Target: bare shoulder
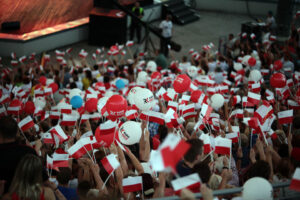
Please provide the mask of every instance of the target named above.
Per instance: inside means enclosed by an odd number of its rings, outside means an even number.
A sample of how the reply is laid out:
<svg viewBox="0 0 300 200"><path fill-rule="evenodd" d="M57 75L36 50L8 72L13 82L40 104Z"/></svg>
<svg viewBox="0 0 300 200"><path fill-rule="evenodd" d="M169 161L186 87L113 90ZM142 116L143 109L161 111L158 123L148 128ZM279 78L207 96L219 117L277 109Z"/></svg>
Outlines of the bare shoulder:
<svg viewBox="0 0 300 200"><path fill-rule="evenodd" d="M52 189L48 187L44 187L44 194L45 200L55 200L56 199L54 193Z"/></svg>

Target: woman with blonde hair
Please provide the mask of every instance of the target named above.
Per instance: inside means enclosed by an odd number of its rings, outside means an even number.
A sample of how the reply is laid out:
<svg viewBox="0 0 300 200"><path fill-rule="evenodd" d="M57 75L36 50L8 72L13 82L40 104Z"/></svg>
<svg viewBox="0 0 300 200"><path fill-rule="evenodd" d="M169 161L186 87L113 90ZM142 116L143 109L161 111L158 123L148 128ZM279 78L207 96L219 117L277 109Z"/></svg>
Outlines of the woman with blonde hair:
<svg viewBox="0 0 300 200"><path fill-rule="evenodd" d="M53 191L49 188L43 186L42 172L43 168L40 158L31 154L27 154L29 155L24 156L18 165L8 193L3 199L20 200L55 200L55 196Z"/></svg>

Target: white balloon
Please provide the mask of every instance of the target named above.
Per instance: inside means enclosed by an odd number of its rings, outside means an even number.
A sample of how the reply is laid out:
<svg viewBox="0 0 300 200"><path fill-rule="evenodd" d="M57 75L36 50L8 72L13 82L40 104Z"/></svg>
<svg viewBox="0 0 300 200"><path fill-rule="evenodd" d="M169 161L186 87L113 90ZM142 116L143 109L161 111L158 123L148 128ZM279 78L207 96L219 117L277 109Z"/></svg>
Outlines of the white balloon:
<svg viewBox="0 0 300 200"><path fill-rule="evenodd" d="M211 96L211 106L216 110L217 110L223 106L224 104L224 97L220 94L213 94L215 95Z"/></svg>
<svg viewBox="0 0 300 200"><path fill-rule="evenodd" d="M197 76L198 72L197 68L194 66L189 66L187 70L187 74L191 77L193 78Z"/></svg>
<svg viewBox="0 0 300 200"><path fill-rule="evenodd" d="M131 89L128 94L128 100L131 105L135 104L134 101L134 96L139 89L141 89L141 87L135 87Z"/></svg>
<svg viewBox="0 0 300 200"><path fill-rule="evenodd" d="M250 72L249 79L251 81L257 82L261 80L262 76L261 72L257 70L253 70Z"/></svg>
<svg viewBox="0 0 300 200"><path fill-rule="evenodd" d="M132 121L126 121L120 128L118 134L119 138L121 142L122 143L126 145L132 145L139 142L140 139L142 134L141 123L136 122Z"/></svg>
<svg viewBox="0 0 300 200"><path fill-rule="evenodd" d="M158 71L157 70L157 65L154 61L150 60L151 61L148 61L146 69L152 72Z"/></svg>
<svg viewBox="0 0 300 200"><path fill-rule="evenodd" d="M142 82L146 83L148 78L148 74L144 71L142 71L138 73L138 75L137 79L141 82Z"/></svg>
<svg viewBox="0 0 300 200"><path fill-rule="evenodd" d="M141 88L135 93L134 98L134 102L137 107L141 110L144 111L148 111L155 105L154 96L152 92L148 89L144 88Z"/></svg>
<svg viewBox="0 0 300 200"><path fill-rule="evenodd" d="M71 100L73 96L81 96L82 91L80 89L76 88L75 88L71 90L70 89L69 96L70 101Z"/></svg>
<svg viewBox="0 0 300 200"><path fill-rule="evenodd" d="M239 63L235 62L233 66L234 70L238 71L242 69L243 69L243 67L241 63Z"/></svg>
<svg viewBox="0 0 300 200"><path fill-rule="evenodd" d="M257 199L272 200L273 198L273 189L271 184L266 179L259 177L255 177L248 180L247 180L243 186L242 199L245 200L252 200Z"/></svg>
<svg viewBox="0 0 300 200"><path fill-rule="evenodd" d="M34 99L34 103L35 107L41 107L39 108L44 109L45 105L46 105L46 101L44 97L38 97Z"/></svg>

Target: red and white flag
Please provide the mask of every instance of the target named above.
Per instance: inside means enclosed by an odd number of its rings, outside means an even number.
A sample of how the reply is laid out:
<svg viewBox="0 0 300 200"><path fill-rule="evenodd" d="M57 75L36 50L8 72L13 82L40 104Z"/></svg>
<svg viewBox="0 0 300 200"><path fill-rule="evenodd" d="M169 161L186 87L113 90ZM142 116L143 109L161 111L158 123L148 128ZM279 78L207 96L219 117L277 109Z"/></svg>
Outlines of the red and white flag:
<svg viewBox="0 0 300 200"><path fill-rule="evenodd" d="M152 151L150 156L150 160L149 161L154 171L163 171L168 168L174 169L172 170L175 171L177 163L178 163L189 149L190 148L190 144L189 144L183 140L178 136L174 134L168 134L164 141L163 142L159 147L157 151Z"/></svg>
<svg viewBox="0 0 300 200"><path fill-rule="evenodd" d="M142 176L134 176L136 177L131 177L125 178L122 180L123 192L124 193L134 192L141 191L143 186L142 187L143 182L142 180Z"/></svg>
<svg viewBox="0 0 300 200"><path fill-rule="evenodd" d="M66 53L58 50L55 50L56 57L57 56L64 56L65 54Z"/></svg>
<svg viewBox="0 0 300 200"><path fill-rule="evenodd" d="M247 101L255 105L258 105L259 104L261 99L261 95L251 92L248 92L248 94Z"/></svg>
<svg viewBox="0 0 300 200"><path fill-rule="evenodd" d="M53 137L52 139L52 134L48 132L43 134L42 133L41 137L44 143L47 144L55 144Z"/></svg>
<svg viewBox="0 0 300 200"><path fill-rule="evenodd" d="M274 112L272 106L261 105L256 111L255 111L253 116L258 118L261 124L264 124L265 120L270 117L273 113Z"/></svg>
<svg viewBox="0 0 300 200"><path fill-rule="evenodd" d="M238 143L239 133L237 132L232 132L234 133L229 133L225 135L227 139L233 140L232 141L232 143Z"/></svg>
<svg viewBox="0 0 300 200"><path fill-rule="evenodd" d="M113 154L111 154L107 156L102 159L101 162L103 166L107 172L109 174L113 173L120 165L119 161L117 159L117 155Z"/></svg>
<svg viewBox="0 0 300 200"><path fill-rule="evenodd" d="M52 119L59 119L61 114L60 112L56 111L50 111L50 113L49 118Z"/></svg>
<svg viewBox="0 0 300 200"><path fill-rule="evenodd" d="M208 134L201 134L200 139L201 140L203 141L204 154L207 154L211 152L212 148L210 137Z"/></svg>
<svg viewBox="0 0 300 200"><path fill-rule="evenodd" d="M168 104L167 109L171 109L170 108L174 110L176 113L178 109L178 103L173 101L169 101Z"/></svg>
<svg viewBox="0 0 300 200"><path fill-rule="evenodd" d="M296 168L296 169L293 176L291 181L289 189L290 188L291 190L295 190L299 192L300 192L300 168Z"/></svg>
<svg viewBox="0 0 300 200"><path fill-rule="evenodd" d="M19 62L24 63L26 60L27 59L26 56L23 56L19 58Z"/></svg>
<svg viewBox="0 0 300 200"><path fill-rule="evenodd" d="M69 161L68 163L69 158L69 154L62 149L60 148L56 150L53 155L53 168L58 167L69 167Z"/></svg>
<svg viewBox="0 0 300 200"><path fill-rule="evenodd" d="M62 110L60 110L62 114L71 114L72 112L72 105L65 103L61 109Z"/></svg>
<svg viewBox="0 0 300 200"><path fill-rule="evenodd" d="M132 41L127 41L126 44L127 47L133 46L134 44L134 42Z"/></svg>
<svg viewBox="0 0 300 200"><path fill-rule="evenodd" d="M243 116L243 110L241 109L235 109L237 110L233 110L230 115L230 118L234 117L235 118L239 118L239 119L243 118L244 114Z"/></svg>
<svg viewBox="0 0 300 200"><path fill-rule="evenodd" d="M58 136L59 140L59 142L60 144L69 139L69 138L64 132L60 125L57 125L51 129L50 130L49 132L54 135Z"/></svg>
<svg viewBox="0 0 300 200"><path fill-rule="evenodd" d="M107 134L114 133L114 132L117 127L117 122L114 121L114 122L110 120L106 121L105 123L99 124L101 125L97 128L100 130L101 134Z"/></svg>
<svg viewBox="0 0 300 200"><path fill-rule="evenodd" d="M27 117L20 121L18 124L19 127L23 132L31 128L35 125L34 122L30 116L27 116Z"/></svg>
<svg viewBox="0 0 300 200"><path fill-rule="evenodd" d="M68 114L63 114L62 121L60 123L61 126L75 126L76 124L77 119L76 116Z"/></svg>
<svg viewBox="0 0 300 200"><path fill-rule="evenodd" d="M143 111L140 115L140 119L143 120L151 122L154 122L159 124L164 125L165 119L164 114L159 112L151 111Z"/></svg>
<svg viewBox="0 0 300 200"><path fill-rule="evenodd" d="M201 130L203 130L205 127L205 125L202 120L200 120L195 124L194 129L194 131Z"/></svg>
<svg viewBox="0 0 300 200"><path fill-rule="evenodd" d="M200 118L204 120L204 122L205 124L207 120L208 122L211 113L213 109L213 108L206 104L203 104L202 107L200 114Z"/></svg>
<svg viewBox="0 0 300 200"><path fill-rule="evenodd" d="M226 155L230 155L231 152L232 140L226 138L218 137L216 138L215 139L215 153L218 154Z"/></svg>
<svg viewBox="0 0 300 200"><path fill-rule="evenodd" d="M278 112L278 120L280 124L288 124L292 123L293 119L293 110L285 110L287 111Z"/></svg>
<svg viewBox="0 0 300 200"><path fill-rule="evenodd" d="M21 110L21 106L9 106L7 109L7 113L10 114L15 115L19 115L19 114Z"/></svg>
<svg viewBox="0 0 300 200"><path fill-rule="evenodd" d="M175 179L176 180L171 181L171 183L176 195L180 195L181 190L185 188L186 188L190 190L195 193L200 192L201 179L197 173L193 173L193 174Z"/></svg>
<svg viewBox="0 0 300 200"><path fill-rule="evenodd" d="M90 151L93 150L93 145L96 144L97 144L96 138L94 137L85 137L80 139L72 146L68 149L68 152L72 158L78 159Z"/></svg>
<svg viewBox="0 0 300 200"><path fill-rule="evenodd" d="M138 117L138 113L136 109L129 109L131 110L127 110L125 114L125 115L128 121L129 120L134 119Z"/></svg>

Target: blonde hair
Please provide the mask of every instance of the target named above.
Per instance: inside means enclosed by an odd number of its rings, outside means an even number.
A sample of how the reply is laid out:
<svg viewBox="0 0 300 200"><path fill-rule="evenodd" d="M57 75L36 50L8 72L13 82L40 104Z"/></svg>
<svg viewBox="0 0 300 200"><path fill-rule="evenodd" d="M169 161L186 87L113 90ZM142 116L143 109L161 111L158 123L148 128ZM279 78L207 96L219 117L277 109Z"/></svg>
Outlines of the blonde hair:
<svg viewBox="0 0 300 200"><path fill-rule="evenodd" d="M41 160L36 156L32 154L27 154L27 155L23 157L19 163L15 172L15 174L10 187L9 192L11 194L16 194L19 198L20 199L25 199L36 200L40 199L40 195L42 190L42 170L43 168Z"/></svg>

